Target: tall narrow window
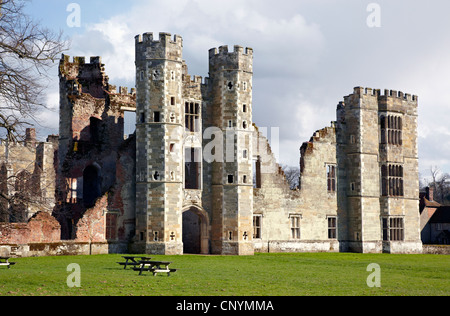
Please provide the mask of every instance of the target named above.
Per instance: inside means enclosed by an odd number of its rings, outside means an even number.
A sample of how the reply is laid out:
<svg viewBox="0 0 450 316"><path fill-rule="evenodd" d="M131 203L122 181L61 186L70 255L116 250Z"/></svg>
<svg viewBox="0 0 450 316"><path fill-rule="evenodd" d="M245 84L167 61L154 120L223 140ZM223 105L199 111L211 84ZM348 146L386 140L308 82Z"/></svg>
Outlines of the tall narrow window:
<svg viewBox="0 0 450 316"><path fill-rule="evenodd" d="M201 148L185 148L185 189L199 190L201 187Z"/></svg>
<svg viewBox="0 0 450 316"><path fill-rule="evenodd" d="M337 218L335 217L329 217L328 220L328 238L331 239L336 239L337 237Z"/></svg>
<svg viewBox="0 0 450 316"><path fill-rule="evenodd" d="M388 196L388 189L389 185L388 174L387 166L385 165L384 164L381 168L382 186L382 196Z"/></svg>
<svg viewBox="0 0 450 316"><path fill-rule="evenodd" d="M254 215L253 218L253 239L258 239L262 238L262 215Z"/></svg>
<svg viewBox="0 0 450 316"><path fill-rule="evenodd" d="M160 112L156 111L153 113L154 122L157 123L161 122L161 117Z"/></svg>
<svg viewBox="0 0 450 316"><path fill-rule="evenodd" d="M117 238L117 214L115 214L107 213L106 216L106 236L105 236L107 240L116 240Z"/></svg>
<svg viewBox="0 0 450 316"><path fill-rule="evenodd" d="M388 241L389 236L388 231L389 227L388 229L388 220L387 218L383 218L382 221L382 229L383 241Z"/></svg>
<svg viewBox="0 0 450 316"><path fill-rule="evenodd" d="M300 216L298 215L292 215L290 218L291 234L291 238L294 239L300 239Z"/></svg>
<svg viewBox="0 0 450 316"><path fill-rule="evenodd" d="M327 165L327 189L329 193L333 193L336 192L336 166L334 165Z"/></svg>
<svg viewBox="0 0 450 316"><path fill-rule="evenodd" d="M261 170L261 159L258 155L258 159L257 160L253 160L253 187L256 188L260 188L262 187Z"/></svg>
<svg viewBox="0 0 450 316"><path fill-rule="evenodd" d="M91 142L95 144L99 142L100 141L100 137L101 131L100 133L101 120L97 119L98 118L91 117L90 120L90 130Z"/></svg>
<svg viewBox="0 0 450 316"><path fill-rule="evenodd" d="M380 122L381 138L381 144L386 144L386 138L387 140L386 133L386 118L385 116L381 116L380 118Z"/></svg>
<svg viewBox="0 0 450 316"><path fill-rule="evenodd" d="M200 130L200 105L197 103L192 103L186 102L185 105L185 129L193 133L194 132L199 132Z"/></svg>

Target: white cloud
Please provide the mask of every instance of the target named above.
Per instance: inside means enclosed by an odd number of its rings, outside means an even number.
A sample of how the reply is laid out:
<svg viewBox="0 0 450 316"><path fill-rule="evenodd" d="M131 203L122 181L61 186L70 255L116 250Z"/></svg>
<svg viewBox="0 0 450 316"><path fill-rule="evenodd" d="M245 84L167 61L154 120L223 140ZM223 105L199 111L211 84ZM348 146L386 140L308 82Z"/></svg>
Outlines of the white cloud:
<svg viewBox="0 0 450 316"><path fill-rule="evenodd" d="M450 98L449 80L450 66L448 32L450 21L446 16L450 8L449 1L436 1L432 6L422 1L395 1L377 0L381 7L381 28L368 28L366 24L368 2L335 0L305 1L228 0L224 1L198 0L169 0L161 1L133 0L122 6L123 10L101 20L90 20L84 32L73 37L73 47L69 54L82 56L101 55L112 84L134 86L134 36L146 32L168 32L181 35L184 40L184 55L191 74L206 76L208 71L208 49L226 44L246 46L254 48L254 120L259 126L280 127L280 163L297 163L299 156L298 148L318 129L328 126L335 117L336 104L353 91L353 87L361 85L379 89L393 89L419 95L419 133L421 169L427 169L429 163L438 163L450 167L450 150L448 122L450 118L449 106Z"/></svg>

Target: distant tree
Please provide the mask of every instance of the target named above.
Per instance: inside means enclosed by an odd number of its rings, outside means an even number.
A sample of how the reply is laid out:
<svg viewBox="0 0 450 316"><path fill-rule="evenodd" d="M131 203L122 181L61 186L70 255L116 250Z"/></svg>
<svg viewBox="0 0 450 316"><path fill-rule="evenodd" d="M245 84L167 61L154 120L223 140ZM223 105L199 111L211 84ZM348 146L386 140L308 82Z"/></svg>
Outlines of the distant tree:
<svg viewBox="0 0 450 316"><path fill-rule="evenodd" d="M431 166L430 169L430 179L426 186L434 188L434 200L442 204L448 204L450 201L450 175L447 173L443 173L438 166Z"/></svg>
<svg viewBox="0 0 450 316"><path fill-rule="evenodd" d="M281 166L285 174L285 175L290 187L290 189L294 189L298 187L299 183L300 171L299 167L294 167L286 165L283 165Z"/></svg>
<svg viewBox="0 0 450 316"><path fill-rule="evenodd" d="M47 106L43 103L43 92L49 77L47 73L54 61L58 59L60 54L68 48L68 43L62 39L62 33L56 33L44 27L27 15L24 10L27 0L0 0L0 135L9 141L23 140L24 134L24 126L29 125L36 121L36 114Z"/></svg>

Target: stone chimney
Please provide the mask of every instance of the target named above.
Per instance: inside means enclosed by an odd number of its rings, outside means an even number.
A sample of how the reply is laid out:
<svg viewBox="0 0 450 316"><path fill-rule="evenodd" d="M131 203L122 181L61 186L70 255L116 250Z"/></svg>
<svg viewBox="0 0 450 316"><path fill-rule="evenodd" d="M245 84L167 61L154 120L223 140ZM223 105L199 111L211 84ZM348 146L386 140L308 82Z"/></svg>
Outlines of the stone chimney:
<svg viewBox="0 0 450 316"><path fill-rule="evenodd" d="M26 135L25 142L27 146L35 146L36 142L36 130L33 128L27 128L26 131Z"/></svg>
<svg viewBox="0 0 450 316"><path fill-rule="evenodd" d="M434 201L434 187L427 187L426 190L426 198L430 201Z"/></svg>

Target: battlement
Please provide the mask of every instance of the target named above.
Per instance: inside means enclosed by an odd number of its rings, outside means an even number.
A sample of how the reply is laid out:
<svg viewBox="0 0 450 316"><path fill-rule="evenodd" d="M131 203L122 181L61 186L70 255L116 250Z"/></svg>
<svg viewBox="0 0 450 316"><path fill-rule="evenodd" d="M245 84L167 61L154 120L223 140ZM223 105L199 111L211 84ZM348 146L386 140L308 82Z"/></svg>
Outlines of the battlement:
<svg viewBox="0 0 450 316"><path fill-rule="evenodd" d="M228 45L224 45L217 48L211 48L209 51L209 57L211 58L216 56L217 55L225 56L234 55L242 55L253 56L253 49L251 48L245 48L245 53L243 47L238 45L234 45L234 50L233 52L229 52Z"/></svg>
<svg viewBox="0 0 450 316"><path fill-rule="evenodd" d="M253 49L248 47L244 49L242 46L236 45L234 47L234 51L230 52L227 45L223 45L218 48L213 48L209 50L209 56L210 72L221 68L228 69L239 69L250 72L253 72Z"/></svg>
<svg viewBox="0 0 450 316"><path fill-rule="evenodd" d="M182 37L178 35L174 35L174 37L169 33L159 33L159 40L154 39L153 33L149 32L141 35L137 35L135 38L136 54L136 61L142 60L153 59L166 59L175 61L182 62L182 52L183 42Z"/></svg>
<svg viewBox="0 0 450 316"><path fill-rule="evenodd" d="M155 40L153 34L153 32L148 32L141 35L139 35L135 36L135 40L136 44L155 44L159 43L164 45L169 44L173 44L182 45L182 37L178 35L175 34L172 41L172 37L171 33L161 32L159 34L159 40Z"/></svg>
<svg viewBox="0 0 450 316"><path fill-rule="evenodd" d="M93 78L95 77L107 81L108 77L106 76L105 71L104 65L100 56L96 56L90 57L90 63L86 63L86 57L74 56L71 63L70 56L63 54L60 60L59 71L60 77L64 77L68 80L74 80L77 78L85 77L85 78L89 77Z"/></svg>
<svg viewBox="0 0 450 316"><path fill-rule="evenodd" d="M117 91L117 86L113 85L109 85L108 90L109 94L113 94L127 96L135 96L136 94L136 89L132 87L130 92L128 92L128 88L126 87L119 86L119 88Z"/></svg>
<svg viewBox="0 0 450 316"><path fill-rule="evenodd" d="M362 96L364 95L380 97L384 97L402 99L408 101L412 101L416 102L418 101L418 97L416 95L412 95L407 93L404 93L400 91L392 90L385 89L383 94L382 94L380 89L376 89L359 87L355 87L354 90L354 95Z"/></svg>

